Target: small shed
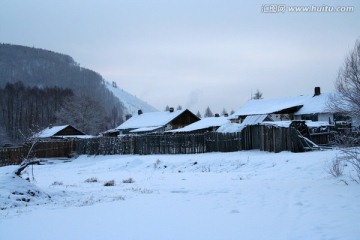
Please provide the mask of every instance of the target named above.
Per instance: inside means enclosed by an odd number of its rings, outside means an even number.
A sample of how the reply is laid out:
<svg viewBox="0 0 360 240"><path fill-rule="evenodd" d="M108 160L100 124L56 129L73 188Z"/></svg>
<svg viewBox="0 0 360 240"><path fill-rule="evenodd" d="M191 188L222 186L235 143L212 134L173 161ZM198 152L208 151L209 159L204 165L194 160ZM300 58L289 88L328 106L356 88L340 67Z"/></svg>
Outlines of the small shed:
<svg viewBox="0 0 360 240"><path fill-rule="evenodd" d="M83 138L90 137L81 131L70 125L63 125L61 126L50 126L42 130L33 136L35 138L43 139L50 138Z"/></svg>
<svg viewBox="0 0 360 240"><path fill-rule="evenodd" d="M181 128L200 120L197 116L187 109L174 111L174 109L170 107L169 111L159 112L153 112L143 113L139 110L138 115L132 117L116 128L112 132L112 134L115 130L118 134L136 134L159 133L163 133L166 131Z"/></svg>

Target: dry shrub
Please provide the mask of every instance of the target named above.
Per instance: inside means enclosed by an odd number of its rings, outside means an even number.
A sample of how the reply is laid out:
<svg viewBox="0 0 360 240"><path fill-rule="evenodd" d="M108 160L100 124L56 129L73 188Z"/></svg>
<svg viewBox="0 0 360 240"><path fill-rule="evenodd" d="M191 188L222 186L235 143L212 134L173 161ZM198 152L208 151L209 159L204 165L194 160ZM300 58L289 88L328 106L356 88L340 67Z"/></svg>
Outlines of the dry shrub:
<svg viewBox="0 0 360 240"><path fill-rule="evenodd" d="M111 180L106 182L105 181L104 186L115 186L115 181L113 180Z"/></svg>
<svg viewBox="0 0 360 240"><path fill-rule="evenodd" d="M327 168L327 172L334 177L338 177L342 175L343 175L344 167L343 161L337 155L329 164Z"/></svg>
<svg viewBox="0 0 360 240"><path fill-rule="evenodd" d="M87 179L83 182L90 183L98 182L98 179L95 177L92 177Z"/></svg>
<svg viewBox="0 0 360 240"><path fill-rule="evenodd" d="M129 177L131 178L125 179L121 182L126 183L134 183L135 182L133 178Z"/></svg>

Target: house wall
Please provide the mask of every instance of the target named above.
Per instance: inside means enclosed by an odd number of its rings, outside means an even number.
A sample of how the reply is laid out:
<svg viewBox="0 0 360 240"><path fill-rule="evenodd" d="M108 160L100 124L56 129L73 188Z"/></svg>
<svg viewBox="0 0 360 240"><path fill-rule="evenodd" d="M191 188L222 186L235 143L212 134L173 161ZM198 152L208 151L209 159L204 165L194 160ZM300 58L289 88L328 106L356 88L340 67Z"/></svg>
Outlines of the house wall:
<svg viewBox="0 0 360 240"><path fill-rule="evenodd" d="M326 122L324 121L328 122L330 117L330 121L333 122L334 120L334 115L329 113L320 113L318 116L318 121L322 121Z"/></svg>
<svg viewBox="0 0 360 240"><path fill-rule="evenodd" d="M328 122L330 117L330 121L333 122L334 120L334 114L330 113L317 113L319 114L314 114L314 117L317 117L317 121L319 121ZM307 115L295 115L295 120L305 120L305 116Z"/></svg>
<svg viewBox="0 0 360 240"><path fill-rule="evenodd" d="M197 117L189 111L186 111L179 116L173 120L169 123L171 125L171 129L168 128L170 127L166 127L166 130L168 130L182 128L195 122L199 120L199 118Z"/></svg>

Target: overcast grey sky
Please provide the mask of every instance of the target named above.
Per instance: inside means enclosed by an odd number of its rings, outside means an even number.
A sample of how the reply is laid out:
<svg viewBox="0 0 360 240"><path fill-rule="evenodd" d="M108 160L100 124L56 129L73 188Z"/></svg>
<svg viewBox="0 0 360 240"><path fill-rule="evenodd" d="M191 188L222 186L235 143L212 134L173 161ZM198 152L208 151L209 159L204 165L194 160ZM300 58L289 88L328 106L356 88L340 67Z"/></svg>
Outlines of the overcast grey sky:
<svg viewBox="0 0 360 240"><path fill-rule="evenodd" d="M323 92L334 91L334 81L346 55L353 47L360 34L360 6L359 1L340 0L336 1L315 0L309 1L291 1L189 0L53 0L0 0L0 42L17 44L46 49L70 55L84 67L97 71L108 81L116 81L119 86L161 110L167 105L176 107L178 105L203 113L207 105L215 112L221 112L223 108L236 110L244 104L258 88L265 98L312 94L314 86L320 86ZM354 11L350 13L318 12L314 13L293 13L288 11L288 6L354 6ZM286 10L282 13L262 13L262 7L268 4L286 4Z"/></svg>

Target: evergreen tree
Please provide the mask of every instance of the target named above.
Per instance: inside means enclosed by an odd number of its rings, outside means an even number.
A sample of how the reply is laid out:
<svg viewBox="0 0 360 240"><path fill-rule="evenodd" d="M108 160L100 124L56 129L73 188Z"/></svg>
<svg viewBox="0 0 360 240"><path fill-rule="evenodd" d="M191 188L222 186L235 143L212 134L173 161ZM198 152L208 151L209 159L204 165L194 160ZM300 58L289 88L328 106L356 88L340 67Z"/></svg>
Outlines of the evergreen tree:
<svg viewBox="0 0 360 240"><path fill-rule="evenodd" d="M198 118L202 118L202 117L199 111L196 113L196 115Z"/></svg>
<svg viewBox="0 0 360 240"><path fill-rule="evenodd" d="M221 115L224 116L227 114L228 114L225 108L223 108Z"/></svg>
<svg viewBox="0 0 360 240"><path fill-rule="evenodd" d="M251 99L256 100L264 98L262 97L263 95L264 94L257 89L255 93L254 94Z"/></svg>
<svg viewBox="0 0 360 240"><path fill-rule="evenodd" d="M214 115L210 109L209 106L208 106L205 111L204 115L205 119L207 117L213 117Z"/></svg>

